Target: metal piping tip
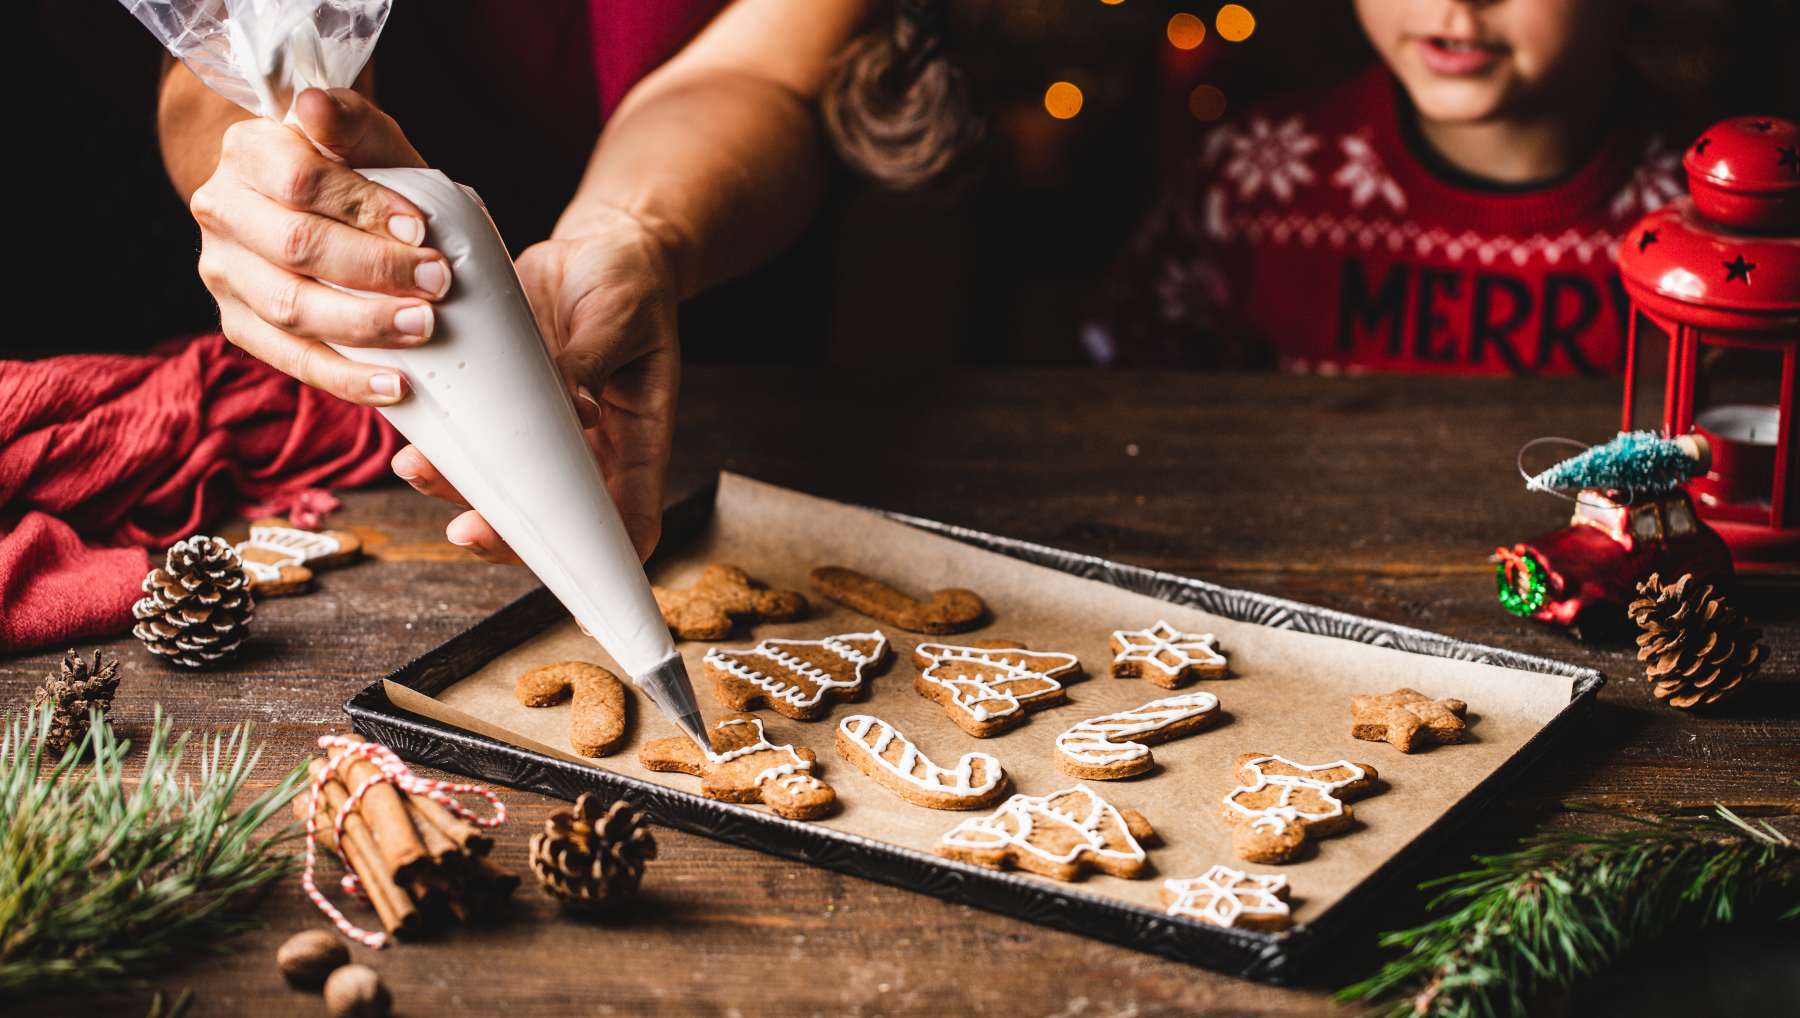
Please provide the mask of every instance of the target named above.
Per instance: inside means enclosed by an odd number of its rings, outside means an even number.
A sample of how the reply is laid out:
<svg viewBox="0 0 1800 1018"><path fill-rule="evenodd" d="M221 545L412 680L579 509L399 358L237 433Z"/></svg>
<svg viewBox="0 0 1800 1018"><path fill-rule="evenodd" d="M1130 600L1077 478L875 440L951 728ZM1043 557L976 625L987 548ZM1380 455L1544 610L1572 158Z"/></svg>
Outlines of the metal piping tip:
<svg viewBox="0 0 1800 1018"><path fill-rule="evenodd" d="M633 681L657 706L664 715L701 748L711 752L711 743L684 662L679 653L673 653L644 674L634 677Z"/></svg>

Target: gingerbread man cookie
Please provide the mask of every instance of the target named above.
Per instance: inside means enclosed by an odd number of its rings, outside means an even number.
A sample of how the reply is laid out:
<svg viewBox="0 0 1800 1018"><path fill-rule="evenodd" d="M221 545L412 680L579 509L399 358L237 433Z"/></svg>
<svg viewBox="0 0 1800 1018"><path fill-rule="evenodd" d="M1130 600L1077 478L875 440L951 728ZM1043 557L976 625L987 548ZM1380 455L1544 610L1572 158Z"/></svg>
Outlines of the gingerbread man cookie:
<svg viewBox="0 0 1800 1018"><path fill-rule="evenodd" d="M1177 631L1165 621L1160 620L1151 627L1143 630L1117 630L1111 635L1110 644L1115 655L1110 671L1115 678L1142 678L1165 688L1174 689L1194 678L1221 678L1228 672L1227 658L1218 651L1216 638L1211 634L1188 634Z"/></svg>
<svg viewBox="0 0 1800 1018"><path fill-rule="evenodd" d="M914 687L922 695L939 703L951 720L969 734L981 738L995 735L1022 724L1027 713L1064 702L1067 696L1059 679L1071 676L1080 670L1079 660L1071 654L1030 651L1021 644L1004 641L978 641L967 646L924 642L915 648L914 661L921 670Z"/></svg>
<svg viewBox="0 0 1800 1018"><path fill-rule="evenodd" d="M907 801L932 809L965 810L985 808L1007 795L1011 782L998 760L987 753L973 752L964 754L952 769L939 766L919 751L916 745L890 723L869 715L852 715L839 722L836 738L837 751L866 774Z"/></svg>
<svg viewBox="0 0 1800 1018"><path fill-rule="evenodd" d="M1166 914L1222 927L1276 930L1287 928L1291 921L1288 880L1285 875L1252 875L1219 863L1198 877L1165 880L1161 891Z"/></svg>
<svg viewBox="0 0 1800 1018"><path fill-rule="evenodd" d="M1212 723L1219 714L1219 699L1212 694L1199 690L1148 702L1129 710L1097 716L1078 723L1057 736L1055 761L1059 770L1076 777L1094 780L1114 780L1147 772L1155 765L1149 744L1164 742L1194 732Z"/></svg>
<svg viewBox="0 0 1800 1018"><path fill-rule="evenodd" d="M727 638L738 621L788 621L799 618L806 611L807 603L803 595L794 591L766 589L754 581L739 567L723 564L708 565L694 584L684 589L653 587L652 591L665 620L678 638L689 640L719 640Z"/></svg>
<svg viewBox="0 0 1800 1018"><path fill-rule="evenodd" d="M815 720L830 712L832 701L852 698L863 689L865 678L888 659L888 645L884 633L876 631L829 636L819 640L765 639L749 650L710 649L703 661L720 702L735 710L747 709L760 702L780 714L798 720Z"/></svg>
<svg viewBox="0 0 1800 1018"><path fill-rule="evenodd" d="M1074 880L1089 868L1124 878L1138 877L1147 869L1147 855L1139 840L1154 837L1154 829L1137 811L1115 808L1083 784L1043 796L1013 795L995 813L966 820L945 834L933 850L939 855L997 869L1011 866L1060 880Z"/></svg>
<svg viewBox="0 0 1800 1018"><path fill-rule="evenodd" d="M954 588L933 591L927 601L921 601L875 578L843 567L826 566L813 569L810 578L811 585L822 595L861 613L909 631L941 635L962 632L978 625L986 616L986 604L980 596L969 590Z"/></svg>
<svg viewBox="0 0 1800 1018"><path fill-rule="evenodd" d="M1352 697L1352 737L1367 741L1386 741L1403 753L1412 753L1423 742L1450 744L1463 741L1467 703L1454 699L1433 699L1410 688L1402 688L1385 694L1359 694Z"/></svg>
<svg viewBox="0 0 1800 1018"><path fill-rule="evenodd" d="M619 678L607 669L583 661L564 661L532 668L518 676L514 692L521 705L534 708L551 706L565 699L571 700L569 739L578 754L589 757L602 757L613 751L625 737L628 696Z"/></svg>
<svg viewBox="0 0 1800 1018"><path fill-rule="evenodd" d="M342 530L312 531L292 527L277 519L252 521L248 538L235 546L254 592L265 597L297 593L307 588L318 569L328 568L348 561L360 554L362 542L354 534Z"/></svg>
<svg viewBox="0 0 1800 1018"><path fill-rule="evenodd" d="M1224 818L1234 826L1233 846L1240 858L1257 863L1283 863L1294 856L1308 837L1335 834L1350 826L1353 811L1339 796L1358 794L1372 788L1379 776L1373 767L1344 760L1314 765L1301 764L1273 754L1251 753L1239 756L1236 771L1239 785L1224 797Z"/></svg>
<svg viewBox="0 0 1800 1018"><path fill-rule="evenodd" d="M772 744L766 736L761 718L748 714L731 714L714 723L711 750L702 749L685 736L658 739L645 744L639 751L640 762L651 771L688 773L701 777L701 793L708 798L737 803L764 803L779 815L793 819L814 819L830 811L837 800L833 789L814 774L817 759L811 750L787 744Z"/></svg>

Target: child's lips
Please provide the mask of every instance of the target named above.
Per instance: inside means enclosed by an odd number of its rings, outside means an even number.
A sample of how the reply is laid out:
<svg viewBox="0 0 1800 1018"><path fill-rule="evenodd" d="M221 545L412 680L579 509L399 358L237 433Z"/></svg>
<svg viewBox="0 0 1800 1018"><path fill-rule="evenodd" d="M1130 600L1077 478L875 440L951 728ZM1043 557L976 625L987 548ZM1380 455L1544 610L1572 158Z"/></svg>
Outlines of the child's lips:
<svg viewBox="0 0 1800 1018"><path fill-rule="evenodd" d="M1508 51L1504 45L1438 35L1414 36L1424 65L1434 73L1449 76L1474 76L1484 74L1493 68Z"/></svg>

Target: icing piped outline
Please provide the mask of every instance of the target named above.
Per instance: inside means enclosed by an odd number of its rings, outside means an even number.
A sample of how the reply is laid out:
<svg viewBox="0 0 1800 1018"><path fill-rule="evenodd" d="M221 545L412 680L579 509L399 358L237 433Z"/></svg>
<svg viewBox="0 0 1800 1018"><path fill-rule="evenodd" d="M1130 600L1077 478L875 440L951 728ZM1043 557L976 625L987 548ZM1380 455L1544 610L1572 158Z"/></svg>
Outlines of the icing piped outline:
<svg viewBox="0 0 1800 1018"><path fill-rule="evenodd" d="M1025 703L1051 695L1064 688L1055 676L1067 674L1079 668L1079 659L1073 654L1029 650L1025 648L986 648L933 642L919 644L914 652L931 662L919 673L923 680L949 691L953 705L978 723L1009 716L1022 710ZM961 662L973 662L1000 667L1008 673L1004 678L992 679L969 675L934 675L940 667L952 666ZM1050 670L1038 670L1007 661L1003 655L1020 653L1060 659L1060 663ZM1024 695L998 691L997 684L1036 678L1046 686L1042 690ZM970 685L982 690L982 695L970 698L963 695L964 685ZM1002 707L991 712L982 704L999 701Z"/></svg>
<svg viewBox="0 0 1800 1018"><path fill-rule="evenodd" d="M832 635L817 640L765 639L747 650L710 649L704 657L704 662L756 687L768 696L802 710L818 706L826 693L833 689L854 690L860 688L867 676L867 671L886 656L888 640L880 630L865 632ZM824 646L855 665L854 678L848 681L835 680L830 674L775 646ZM810 697L806 696L802 687L781 682L774 677L754 670L727 656L732 654L761 656L813 682L816 688ZM864 655L845 641L873 638L878 643L871 653Z"/></svg>
<svg viewBox="0 0 1800 1018"><path fill-rule="evenodd" d="M913 742L890 723L870 715L858 714L845 717L839 722L839 730L857 743L885 770L923 791L966 799L978 799L992 792L1006 776L1000 762L990 754L974 751L963 754L955 768L945 768L926 757ZM897 738L904 746L900 762L889 761L882 753ZM973 764L978 761L985 761L987 778L980 786L973 785ZM927 777L921 778L913 773L913 766L920 761L925 765ZM878 729L873 744L864 737L872 729ZM945 777L952 779L948 784L943 781Z"/></svg>
<svg viewBox="0 0 1800 1018"><path fill-rule="evenodd" d="M774 765L759 772L752 780L752 785L759 786L767 779L778 778L777 785L789 791L815 786L823 787L823 782L810 773L815 764L800 757L792 744L775 745L768 741L761 718L727 718L714 724L715 731L721 731L729 726L751 724L755 725L757 738L755 743L716 754L708 747L700 747L707 758L715 767L739 758L765 751L786 751L791 759L791 763Z"/></svg>
<svg viewBox="0 0 1800 1018"><path fill-rule="evenodd" d="M963 821L939 838L942 845L982 851L1011 846L1054 864L1069 864L1086 852L1105 858L1144 862L1148 855L1118 810L1083 782L1067 788L1040 796L1014 794L992 813ZM1033 815L1059 818L1062 826L1077 832L1083 837L1064 854L1051 854L1029 843L1029 839L1035 828ZM1072 794L1085 795L1092 804L1085 817L1078 818L1049 806L1049 800ZM1097 830L1107 818L1116 824L1129 848L1125 850L1107 848ZM998 826L1007 816L1015 819L1018 832L1014 834ZM968 835L977 832L995 836L998 840L969 840Z"/></svg>
<svg viewBox="0 0 1800 1018"><path fill-rule="evenodd" d="M1180 632L1164 620L1159 619L1153 626L1140 630L1114 630L1111 636L1126 645L1126 649L1115 653L1112 663L1137 662L1153 666L1167 676L1175 677L1187 668L1197 666L1222 666L1228 663L1227 658L1217 650L1217 638L1212 634L1188 634ZM1181 658L1179 665L1170 666L1156 655L1167 649ZM1134 642L1131 637L1141 637L1150 642ZM1202 651L1202 656L1195 656L1194 650Z"/></svg>
<svg viewBox="0 0 1800 1018"><path fill-rule="evenodd" d="M1166 915L1193 919L1225 927L1234 927L1239 918L1246 916L1289 917L1292 907L1278 896L1278 892L1288 886L1288 877L1278 874L1250 874L1224 864L1216 864L1199 877L1164 880L1164 888L1179 897L1166 908ZM1246 880L1253 882L1253 887L1231 886ZM1197 906L1200 900L1209 900L1206 906Z"/></svg>
<svg viewBox="0 0 1800 1018"><path fill-rule="evenodd" d="M1290 823L1300 819L1315 822L1343 816L1345 803L1332 794L1335 790L1362 780L1368 775L1364 769L1345 759L1316 765L1302 764L1276 754L1269 754L1244 762L1239 769L1251 768L1257 777L1256 783L1251 785L1240 784L1224 797L1223 804L1241 815L1250 818L1252 828L1278 833L1285 830ZM1327 781L1292 775L1266 775L1259 765L1270 761L1278 761L1296 769L1311 772L1345 768L1353 772L1352 776L1338 781ZM1275 805L1258 809L1248 808L1234 801L1238 795L1258 791L1271 784L1282 786L1280 798ZM1288 804L1292 796L1300 787L1316 791L1330 806L1323 812L1307 812Z"/></svg>
<svg viewBox="0 0 1800 1018"><path fill-rule="evenodd" d="M1208 692L1195 690L1147 702L1134 708L1088 718L1072 726L1057 736L1055 743L1057 751L1076 763L1097 766L1126 763L1151 755L1151 746L1128 737L1147 734L1195 716L1216 710L1220 703L1218 696ZM1091 745L1094 749L1070 748L1080 738L1083 746ZM1112 741L1121 737L1127 741Z"/></svg>

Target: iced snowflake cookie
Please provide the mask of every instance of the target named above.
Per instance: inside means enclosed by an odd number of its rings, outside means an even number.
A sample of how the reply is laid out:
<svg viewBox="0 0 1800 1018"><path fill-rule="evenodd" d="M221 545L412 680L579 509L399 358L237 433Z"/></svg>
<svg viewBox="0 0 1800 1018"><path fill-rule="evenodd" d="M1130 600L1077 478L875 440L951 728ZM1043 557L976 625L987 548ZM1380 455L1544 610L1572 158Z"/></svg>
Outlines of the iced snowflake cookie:
<svg viewBox="0 0 1800 1018"><path fill-rule="evenodd" d="M1112 633L1110 643L1114 656L1110 671L1115 678L1142 678L1165 688L1173 689L1195 678L1221 678L1227 673L1227 659L1218 651L1216 638L1210 634L1187 634L1177 631L1165 621L1160 621L1145 630L1119 630Z"/></svg>
<svg viewBox="0 0 1800 1018"><path fill-rule="evenodd" d="M1219 863L1198 877L1165 880L1161 892L1166 914L1222 927L1279 930L1291 924L1288 879L1283 875L1252 875Z"/></svg>
<svg viewBox="0 0 1800 1018"><path fill-rule="evenodd" d="M710 564L690 587L682 589L652 587L653 593L665 620L678 638L689 640L712 641L729 637L736 622L777 621L796 620L806 612L806 597L795 591L767 589L753 581L741 568L724 564Z"/></svg>
<svg viewBox="0 0 1800 1018"><path fill-rule="evenodd" d="M515 695L522 705L534 708L551 706L567 698L571 701L569 741L578 754L589 757L602 757L613 751L624 738L626 728L627 694L621 681L607 669L582 661L563 661L530 669L517 677Z"/></svg>
<svg viewBox="0 0 1800 1018"><path fill-rule="evenodd" d="M254 592L262 597L279 596L305 591L317 571L347 562L361 553L361 540L353 534L342 530L311 531L288 526L281 520L267 519L252 522L248 538L235 546Z"/></svg>
<svg viewBox="0 0 1800 1018"><path fill-rule="evenodd" d="M840 720L836 736L836 749L844 758L903 799L926 808L946 810L984 809L1008 794L1011 783L999 761L988 753L972 752L964 754L951 769L939 766L919 751L916 745L890 723L869 715L853 715Z"/></svg>
<svg viewBox="0 0 1800 1018"><path fill-rule="evenodd" d="M640 747L639 762L652 771L687 773L701 777L701 793L708 798L737 803L764 803L779 815L793 819L814 819L830 811L837 800L833 789L814 774L817 759L810 749L769 742L760 718L747 714L731 714L714 723L711 750L703 750L684 735L655 740Z"/></svg>
<svg viewBox="0 0 1800 1018"><path fill-rule="evenodd" d="M1055 763L1060 770L1075 777L1092 780L1114 780L1148 772L1155 764L1150 745L1181 737L1210 725L1219 715L1219 699L1212 694L1199 690L1151 701L1129 710L1087 718L1061 733L1055 741Z"/></svg>
<svg viewBox="0 0 1800 1018"><path fill-rule="evenodd" d="M829 636L818 640L765 639L748 650L711 649L704 658L705 669L719 700L734 711L748 709L761 702L779 714L798 720L815 720L828 714L834 701L852 698L862 691L866 678L888 660L888 644L884 633L876 631Z"/></svg>
<svg viewBox="0 0 1800 1018"><path fill-rule="evenodd" d="M810 576L811 585L820 594L858 612L909 631L940 635L962 632L977 626L986 616L986 604L980 596L969 590L954 588L933 591L927 600L921 601L876 578L843 567L826 566L814 569Z"/></svg>
<svg viewBox="0 0 1800 1018"><path fill-rule="evenodd" d="M1380 775L1370 766L1345 760L1313 765L1301 764L1275 754L1250 753L1239 756L1235 775L1240 784L1224 797L1223 817L1234 826L1233 847L1240 858L1257 863L1282 863L1293 857L1308 838L1338 833L1351 825L1352 811L1341 796L1360 794L1373 786Z"/></svg>
<svg viewBox="0 0 1800 1018"><path fill-rule="evenodd" d="M1467 703L1454 699L1433 699L1410 688L1402 688L1385 694L1359 694L1352 697L1352 737L1367 741L1386 741L1403 753L1411 753L1423 743L1453 744L1464 739Z"/></svg>
<svg viewBox="0 0 1800 1018"><path fill-rule="evenodd" d="M1074 676L1080 669L1078 658L1069 654L1032 651L1014 642L985 640L966 645L924 643L915 647L914 662L921 669L914 687L922 695L940 704L952 721L972 736L986 738L1022 724L1027 713L1067 701L1060 679Z"/></svg>
<svg viewBox="0 0 1800 1018"><path fill-rule="evenodd" d="M945 833L933 850L941 856L998 869L1014 867L1059 880L1072 881L1090 869L1125 878L1139 877L1147 867L1147 855L1139 840L1155 836L1150 823L1135 811L1115 808L1083 784L1044 796L1013 795L992 814L968 819Z"/></svg>

